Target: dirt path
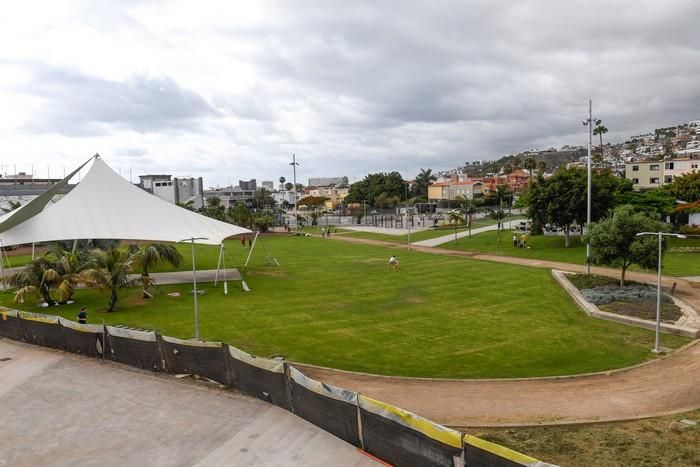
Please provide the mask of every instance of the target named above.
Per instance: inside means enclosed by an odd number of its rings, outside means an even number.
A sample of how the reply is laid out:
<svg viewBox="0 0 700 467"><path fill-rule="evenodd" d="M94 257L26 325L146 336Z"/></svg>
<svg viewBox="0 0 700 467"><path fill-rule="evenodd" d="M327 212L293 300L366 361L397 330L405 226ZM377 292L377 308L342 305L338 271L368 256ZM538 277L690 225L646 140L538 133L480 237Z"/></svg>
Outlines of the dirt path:
<svg viewBox="0 0 700 467"><path fill-rule="evenodd" d="M442 424L459 427L494 426L513 426L594 422L634 419L687 411L700 408L700 344L696 342L668 357L627 369L592 375L557 378L540 378L521 380L444 380L377 376L305 366L304 371L316 379L363 393L414 412ZM428 247L413 247L417 251L528 266L582 272L584 267L565 263L473 253ZM681 278L665 277L661 279L666 288L676 283L676 296L684 300L696 309L700 309L700 291ZM404 249L404 245L381 241L337 236L338 240ZM651 282L657 280L654 274L634 272L628 274L630 279ZM594 267L593 273L616 276L620 273L611 269Z"/></svg>

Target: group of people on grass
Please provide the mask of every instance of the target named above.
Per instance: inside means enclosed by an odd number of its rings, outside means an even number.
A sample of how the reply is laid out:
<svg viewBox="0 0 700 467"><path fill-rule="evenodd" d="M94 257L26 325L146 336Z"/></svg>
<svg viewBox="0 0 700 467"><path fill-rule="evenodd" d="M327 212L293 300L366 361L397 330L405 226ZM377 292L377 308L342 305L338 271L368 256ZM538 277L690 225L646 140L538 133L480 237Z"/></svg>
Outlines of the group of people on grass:
<svg viewBox="0 0 700 467"><path fill-rule="evenodd" d="M527 234L523 233L519 235L518 234L517 232L514 232L512 237L513 243L513 247L518 248L528 248L527 244L528 238Z"/></svg>

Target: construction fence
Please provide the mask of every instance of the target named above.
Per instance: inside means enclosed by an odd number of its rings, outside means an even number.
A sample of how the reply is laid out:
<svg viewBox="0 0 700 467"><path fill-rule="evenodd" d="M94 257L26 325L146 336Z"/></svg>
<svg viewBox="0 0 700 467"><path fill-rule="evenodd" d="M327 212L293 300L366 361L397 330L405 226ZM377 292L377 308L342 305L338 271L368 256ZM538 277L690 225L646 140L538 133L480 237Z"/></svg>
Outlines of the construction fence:
<svg viewBox="0 0 700 467"><path fill-rule="evenodd" d="M466 466L473 467L550 466L546 463L503 447L440 425L405 410L352 391L330 385L310 378L288 363L254 356L224 343L184 340L161 335L157 332L126 329L118 327L76 323L56 316L24 312L0 307L0 337L17 340L96 358L103 358L146 370L195 375L240 391L283 408L353 445L390 464L397 466Z"/></svg>

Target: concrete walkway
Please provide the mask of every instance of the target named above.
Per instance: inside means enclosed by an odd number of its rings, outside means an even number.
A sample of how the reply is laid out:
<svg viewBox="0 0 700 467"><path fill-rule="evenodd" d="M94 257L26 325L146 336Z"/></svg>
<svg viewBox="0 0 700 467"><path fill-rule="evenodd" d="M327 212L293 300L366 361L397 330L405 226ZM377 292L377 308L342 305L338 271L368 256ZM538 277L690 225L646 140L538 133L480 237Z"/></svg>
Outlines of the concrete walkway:
<svg viewBox="0 0 700 467"><path fill-rule="evenodd" d="M365 232L383 234L397 236L401 236L409 234L409 230L404 228L390 228L370 226L358 225L354 225L352 226L343 226L342 229L357 232ZM410 231L412 233L431 229L431 227L418 227L414 228L411 228Z"/></svg>
<svg viewBox="0 0 700 467"><path fill-rule="evenodd" d="M453 233L448 235L416 242L411 244L412 246L435 247L455 240L455 235ZM497 230L499 224L494 224L488 226L472 229L471 234L474 235L484 232ZM469 230L457 232L457 239L463 238L469 236ZM510 230L504 230L502 235L507 236L511 234Z"/></svg>
<svg viewBox="0 0 700 467"><path fill-rule="evenodd" d="M230 391L218 389L208 384L176 379L168 375L159 375L93 359L0 339L0 419L3 425L0 440L0 466L184 466L308 466L334 465L368 467L381 465L350 445L300 418L276 406Z"/></svg>
<svg viewBox="0 0 700 467"><path fill-rule="evenodd" d="M164 285L188 283L192 282L192 271L177 271L175 272L151 273L150 277L155 281L156 285ZM198 270L196 273L197 282L214 282L216 275L216 270ZM234 268L225 269L225 276L227 280L241 280L241 276L238 270ZM131 280L140 278L140 274L132 274L128 276ZM223 270L220 270L218 275L219 281L223 280L224 274Z"/></svg>

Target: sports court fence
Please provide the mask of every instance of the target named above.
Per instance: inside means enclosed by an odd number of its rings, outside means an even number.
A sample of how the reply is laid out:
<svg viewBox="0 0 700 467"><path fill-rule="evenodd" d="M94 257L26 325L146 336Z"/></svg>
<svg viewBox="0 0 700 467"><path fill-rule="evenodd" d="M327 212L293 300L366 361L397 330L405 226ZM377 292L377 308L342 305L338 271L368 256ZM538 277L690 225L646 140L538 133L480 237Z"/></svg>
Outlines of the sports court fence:
<svg viewBox="0 0 700 467"><path fill-rule="evenodd" d="M195 375L235 389L283 408L376 457L395 466L471 466L482 467L543 466L551 465L509 449L437 424L410 412L352 391L326 384L308 377L288 363L254 356L224 343L190 341L165 336L153 331L140 331L116 327L76 323L56 316L19 311L0 307L0 336L96 358L104 358L146 370Z"/></svg>

